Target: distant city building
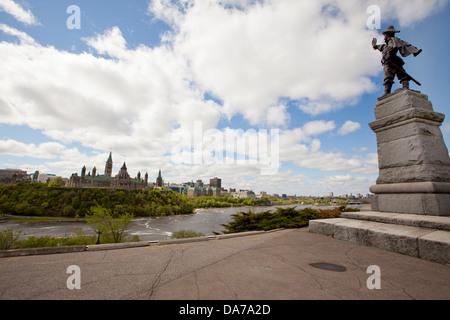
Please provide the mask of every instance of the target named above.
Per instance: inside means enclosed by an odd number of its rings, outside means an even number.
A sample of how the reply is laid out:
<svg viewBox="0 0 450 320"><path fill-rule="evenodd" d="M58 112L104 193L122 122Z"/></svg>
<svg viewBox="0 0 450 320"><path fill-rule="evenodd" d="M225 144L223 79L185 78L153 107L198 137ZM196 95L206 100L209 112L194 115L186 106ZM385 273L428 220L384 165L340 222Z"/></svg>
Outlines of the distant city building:
<svg viewBox="0 0 450 320"><path fill-rule="evenodd" d="M267 192L263 191L260 191L260 192L256 194L256 196L259 200L260 199L263 197L267 197Z"/></svg>
<svg viewBox="0 0 450 320"><path fill-rule="evenodd" d="M222 180L216 177L212 179L210 179L210 187L215 188L220 188L221 190L222 186L221 184Z"/></svg>
<svg viewBox="0 0 450 320"><path fill-rule="evenodd" d="M187 190L189 186L189 184L178 184L172 183L168 185L168 188L173 191L177 192L181 194L187 194Z"/></svg>
<svg viewBox="0 0 450 320"><path fill-rule="evenodd" d="M247 198L256 199L256 195L253 191L249 190L240 190L240 191L233 194L234 198Z"/></svg>
<svg viewBox="0 0 450 320"><path fill-rule="evenodd" d="M116 177L112 177L112 168L113 164L111 152L105 166L105 171L104 175L97 175L97 170L95 166L91 172L86 175L86 166L82 167L81 176L76 173L72 175L67 185L68 187L75 188L106 188L117 189L138 190L146 188L148 185L148 174L145 175L145 180L141 179L140 171L135 179L130 178L125 162Z"/></svg>
<svg viewBox="0 0 450 320"><path fill-rule="evenodd" d="M232 194L230 191L223 188L221 190L221 196L231 196Z"/></svg>
<svg viewBox="0 0 450 320"><path fill-rule="evenodd" d="M52 181L58 177L54 174L37 173L39 174L35 180L37 182L43 183L47 183Z"/></svg>
<svg viewBox="0 0 450 320"><path fill-rule="evenodd" d="M220 179L216 177L212 179L210 179L210 183L209 185L205 185L202 180L197 180L195 183L193 182L190 183L187 189L187 195L191 197L210 196L220 196L222 195L221 184L221 179Z"/></svg>
<svg viewBox="0 0 450 320"><path fill-rule="evenodd" d="M221 196L221 189L208 187L189 187L187 191L187 195L191 197L210 196Z"/></svg>
<svg viewBox="0 0 450 320"><path fill-rule="evenodd" d="M18 169L4 169L0 170L0 183L8 184L12 184L25 181L31 181L31 176L27 174L27 171L25 171Z"/></svg>
<svg viewBox="0 0 450 320"><path fill-rule="evenodd" d="M198 180L194 183L194 187L198 187L203 188L204 186L203 182L202 180Z"/></svg>

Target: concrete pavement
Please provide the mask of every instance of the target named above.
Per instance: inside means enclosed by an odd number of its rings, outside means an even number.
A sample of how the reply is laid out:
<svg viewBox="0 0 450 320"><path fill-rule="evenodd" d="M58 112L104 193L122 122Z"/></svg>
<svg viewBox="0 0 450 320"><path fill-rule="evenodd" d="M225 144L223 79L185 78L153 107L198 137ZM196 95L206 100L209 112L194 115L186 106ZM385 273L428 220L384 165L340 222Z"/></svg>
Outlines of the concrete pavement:
<svg viewBox="0 0 450 320"><path fill-rule="evenodd" d="M0 258L0 299L43 299L48 300L73 299L92 300L107 299L124 300L128 299L185 300L274 300L363 299L450 299L450 266L436 263L372 247L367 247L321 235L313 234L304 228L198 242L185 242L116 250L76 252L63 254ZM68 289L67 283L74 274L67 272L68 266L77 265L80 271L79 277L80 289ZM377 266L379 272L367 273L369 266ZM380 284L381 289L368 289L368 284ZM312 266L321 262L323 269Z"/></svg>

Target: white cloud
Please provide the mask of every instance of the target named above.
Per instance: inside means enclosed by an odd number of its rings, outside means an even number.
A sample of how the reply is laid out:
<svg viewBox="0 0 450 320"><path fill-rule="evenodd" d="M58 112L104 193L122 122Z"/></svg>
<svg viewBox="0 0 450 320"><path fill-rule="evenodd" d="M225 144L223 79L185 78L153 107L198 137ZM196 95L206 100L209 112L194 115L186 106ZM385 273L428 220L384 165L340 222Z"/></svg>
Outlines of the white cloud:
<svg viewBox="0 0 450 320"><path fill-rule="evenodd" d="M335 127L334 121L330 121L326 122L322 120L318 121L314 121L306 123L303 127L304 133L308 136L313 136L322 134L329 131L333 130Z"/></svg>
<svg viewBox="0 0 450 320"><path fill-rule="evenodd" d="M95 49L99 54L107 54L112 57L121 58L125 57L127 51L126 44L126 40L124 39L120 30L118 27L114 27L111 29L106 31L104 35L99 35L95 38L88 38L84 39L87 44L91 47Z"/></svg>
<svg viewBox="0 0 450 320"><path fill-rule="evenodd" d="M14 28L4 24L0 24L0 31L1 31L12 36L14 36L18 38L23 44L33 44L35 43L34 39L24 32L22 32Z"/></svg>
<svg viewBox="0 0 450 320"><path fill-rule="evenodd" d="M325 172L348 172L364 174L374 174L378 172L378 168L374 165L372 161L367 161L356 156L351 157L341 152L326 152L320 149L319 143L314 139L309 146L304 144L298 144L285 154L288 154L281 160L289 160L301 168L316 169Z"/></svg>
<svg viewBox="0 0 450 320"><path fill-rule="evenodd" d="M342 135L346 135L350 133L354 132L360 129L361 127L361 125L359 123L351 121L347 121L338 131L339 134Z"/></svg>
<svg viewBox="0 0 450 320"><path fill-rule="evenodd" d="M276 106L270 107L267 112L267 120L266 122L269 127L285 127L289 123L290 117L289 113L287 111L287 107L284 105L278 105Z"/></svg>
<svg viewBox="0 0 450 320"><path fill-rule="evenodd" d="M352 148L352 150L358 153L361 153L366 151L369 149L366 147L360 147L356 148Z"/></svg>
<svg viewBox="0 0 450 320"><path fill-rule="evenodd" d="M377 162L374 162L372 157L368 157L367 159L363 159L359 156L349 156L341 152L328 152L321 149L321 142L317 137L328 132L331 133L336 127L334 121L313 121L305 124L302 128L298 128L293 130L285 130L281 132L280 141L280 161L292 162L302 168L314 169L326 172L332 172L336 171L349 172L364 174L373 174L377 173Z"/></svg>
<svg viewBox="0 0 450 320"><path fill-rule="evenodd" d="M421 21L444 8L448 4L449 0L432 0L428 1L420 0L404 0L400 1L380 0L376 4L380 6L382 15L384 20L398 19L401 27L409 26Z"/></svg>
<svg viewBox="0 0 450 320"><path fill-rule="evenodd" d="M26 10L21 6L15 2L11 0L0 0L0 10L2 10L13 16L15 19L27 25L37 25L38 21L30 10Z"/></svg>
<svg viewBox="0 0 450 320"><path fill-rule="evenodd" d="M378 154L376 153L369 153L371 154L367 154L365 160L366 163L369 164L376 166L378 166Z"/></svg>
<svg viewBox="0 0 450 320"><path fill-rule="evenodd" d="M0 154L10 155L18 157L32 157L40 159L50 159L58 156L61 151L66 147L58 143L52 142L47 143L43 143L37 146L31 143L29 144L10 139L6 140L0 140Z"/></svg>

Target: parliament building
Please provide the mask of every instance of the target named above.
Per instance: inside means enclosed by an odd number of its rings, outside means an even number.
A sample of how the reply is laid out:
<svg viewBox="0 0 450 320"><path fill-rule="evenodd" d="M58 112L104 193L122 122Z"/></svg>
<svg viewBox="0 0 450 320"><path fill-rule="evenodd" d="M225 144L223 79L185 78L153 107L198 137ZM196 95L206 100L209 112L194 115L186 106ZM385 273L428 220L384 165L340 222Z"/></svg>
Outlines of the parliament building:
<svg viewBox="0 0 450 320"><path fill-rule="evenodd" d="M146 173L144 179L141 178L141 173L139 172L136 178L132 179L128 173L127 170L126 164L124 163L118 174L113 178L112 173L113 167L112 154L111 152L106 163L104 175L97 175L97 170L94 166L93 170L86 175L86 166L82 167L81 176L76 173L72 175L67 186L73 188L104 188L117 189L138 190L145 189L148 185L148 173Z"/></svg>

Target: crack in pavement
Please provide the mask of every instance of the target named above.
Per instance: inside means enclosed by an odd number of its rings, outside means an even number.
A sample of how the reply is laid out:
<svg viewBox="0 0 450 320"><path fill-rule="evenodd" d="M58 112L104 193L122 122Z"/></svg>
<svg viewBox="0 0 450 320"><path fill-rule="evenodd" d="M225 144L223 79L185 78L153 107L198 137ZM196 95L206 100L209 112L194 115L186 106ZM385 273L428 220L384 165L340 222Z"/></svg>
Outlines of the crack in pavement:
<svg viewBox="0 0 450 320"><path fill-rule="evenodd" d="M172 251L171 249L170 254L168 261L161 272L159 272L157 277L154 281L149 291L149 293L148 298L151 299L155 291L156 288L157 290L157 285L158 285L164 273L165 273L173 258L173 249Z"/></svg>
<svg viewBox="0 0 450 320"><path fill-rule="evenodd" d="M198 276L197 272L194 272L195 278L195 284L197 295L197 300L199 300L200 295L199 291L198 280Z"/></svg>
<svg viewBox="0 0 450 320"><path fill-rule="evenodd" d="M219 281L221 281L233 294L235 298L235 300L238 300L238 295L222 278L218 277Z"/></svg>

